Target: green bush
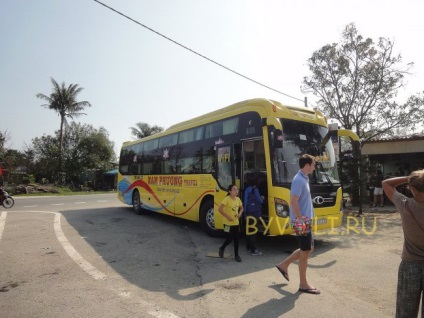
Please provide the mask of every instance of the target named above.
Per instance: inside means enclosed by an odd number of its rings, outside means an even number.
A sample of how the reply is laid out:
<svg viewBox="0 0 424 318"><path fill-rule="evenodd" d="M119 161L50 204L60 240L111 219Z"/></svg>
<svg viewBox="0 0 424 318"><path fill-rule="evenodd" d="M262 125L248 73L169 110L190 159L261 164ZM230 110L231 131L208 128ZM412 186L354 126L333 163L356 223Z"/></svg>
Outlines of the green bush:
<svg viewBox="0 0 424 318"><path fill-rule="evenodd" d="M28 175L23 176L22 181L23 183L28 184L35 183L35 176L31 174L26 174Z"/></svg>

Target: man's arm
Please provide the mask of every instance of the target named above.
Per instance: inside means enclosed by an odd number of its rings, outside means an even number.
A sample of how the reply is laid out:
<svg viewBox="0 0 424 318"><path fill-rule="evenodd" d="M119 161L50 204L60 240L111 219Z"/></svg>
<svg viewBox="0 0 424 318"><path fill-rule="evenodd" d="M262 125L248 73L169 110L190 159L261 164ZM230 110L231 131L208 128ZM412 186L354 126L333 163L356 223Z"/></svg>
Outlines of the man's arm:
<svg viewBox="0 0 424 318"><path fill-rule="evenodd" d="M388 198L392 201L393 201L393 199L395 192L399 192L396 189L396 187L402 184L408 183L408 177L404 176L405 177L398 177L387 179L382 181L382 186L385 193Z"/></svg>
<svg viewBox="0 0 424 318"><path fill-rule="evenodd" d="M301 216L300 210L298 202L300 196L295 195L291 195L290 198L290 203L292 207L294 213L297 218L300 218Z"/></svg>

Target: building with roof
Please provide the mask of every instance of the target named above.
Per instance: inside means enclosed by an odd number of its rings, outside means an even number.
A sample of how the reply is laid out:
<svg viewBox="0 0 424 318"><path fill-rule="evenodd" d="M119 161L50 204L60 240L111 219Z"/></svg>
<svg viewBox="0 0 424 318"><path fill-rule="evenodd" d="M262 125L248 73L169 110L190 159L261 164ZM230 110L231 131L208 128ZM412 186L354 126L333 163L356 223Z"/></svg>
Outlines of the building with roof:
<svg viewBox="0 0 424 318"><path fill-rule="evenodd" d="M369 161L379 165L385 176L407 175L411 172L418 169L424 169L424 135L420 134L415 134L407 137L397 137L363 142L362 147L362 154L368 156Z"/></svg>

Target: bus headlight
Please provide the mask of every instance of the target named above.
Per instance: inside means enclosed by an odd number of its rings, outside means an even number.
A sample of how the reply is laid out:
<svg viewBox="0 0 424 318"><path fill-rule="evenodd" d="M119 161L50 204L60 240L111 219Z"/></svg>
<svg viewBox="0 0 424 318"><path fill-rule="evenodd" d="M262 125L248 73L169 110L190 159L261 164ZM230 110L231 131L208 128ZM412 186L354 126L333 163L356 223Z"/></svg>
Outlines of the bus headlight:
<svg viewBox="0 0 424 318"><path fill-rule="evenodd" d="M287 217L289 216L289 207L288 203L284 200L276 198L274 199L275 207L275 208L277 216L286 218Z"/></svg>

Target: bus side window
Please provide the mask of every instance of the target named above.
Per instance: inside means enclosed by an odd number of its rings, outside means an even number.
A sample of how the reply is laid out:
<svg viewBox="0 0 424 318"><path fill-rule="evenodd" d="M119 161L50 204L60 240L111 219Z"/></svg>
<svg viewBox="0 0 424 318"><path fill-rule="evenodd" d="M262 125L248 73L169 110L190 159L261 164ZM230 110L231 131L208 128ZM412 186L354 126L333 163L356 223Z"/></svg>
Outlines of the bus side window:
<svg viewBox="0 0 424 318"><path fill-rule="evenodd" d="M140 171L141 165L139 164L134 164L130 166L130 174L136 175L140 175L141 174Z"/></svg>
<svg viewBox="0 0 424 318"><path fill-rule="evenodd" d="M213 173L215 172L214 165L214 157L211 155L203 155L203 157L202 164L203 164L202 168L202 172L205 173Z"/></svg>
<svg viewBox="0 0 424 318"><path fill-rule="evenodd" d="M143 174L151 174L153 171L153 163L143 163L142 166Z"/></svg>
<svg viewBox="0 0 424 318"><path fill-rule="evenodd" d="M121 165L120 168L120 173L124 175L127 174L128 174L128 165Z"/></svg>

